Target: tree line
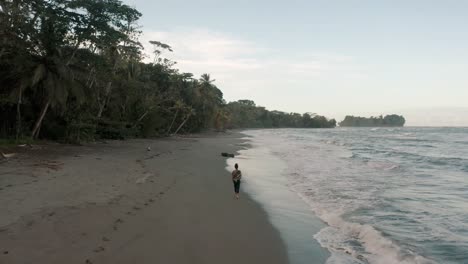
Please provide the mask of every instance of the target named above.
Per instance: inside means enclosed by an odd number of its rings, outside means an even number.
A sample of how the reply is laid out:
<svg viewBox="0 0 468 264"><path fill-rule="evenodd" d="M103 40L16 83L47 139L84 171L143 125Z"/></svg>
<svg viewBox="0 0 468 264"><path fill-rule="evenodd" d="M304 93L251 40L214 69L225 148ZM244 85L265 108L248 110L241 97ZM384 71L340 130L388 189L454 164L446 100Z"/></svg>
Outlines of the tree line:
<svg viewBox="0 0 468 264"><path fill-rule="evenodd" d="M387 115L384 117L381 115L377 117L372 116L369 118L364 117L346 116L344 120L339 123L340 126L345 127L377 127L381 126L382 127L399 127L404 126L405 122L405 118L400 115L393 114L391 115Z"/></svg>
<svg viewBox="0 0 468 264"><path fill-rule="evenodd" d="M226 124L227 128L332 128L336 126L336 123L335 119L327 119L326 117L318 115L314 113L306 113L302 114L296 113L289 113L278 111L270 111L260 106L256 106L255 102L248 100L240 100L226 104L225 108L229 114L229 118Z"/></svg>
<svg viewBox="0 0 468 264"><path fill-rule="evenodd" d="M269 111L248 100L226 103L223 94L208 73L197 78L192 74L179 71L175 62L165 58L165 54L173 52L170 45L155 40L150 42L153 47L152 63L144 63L143 47L139 41L141 32L137 23L142 13L118 0L2 0L0 4L0 138L43 138L76 142L98 138L148 137L200 131L213 128L221 130L228 128L267 127L334 127L337 122L312 114L300 114Z"/></svg>

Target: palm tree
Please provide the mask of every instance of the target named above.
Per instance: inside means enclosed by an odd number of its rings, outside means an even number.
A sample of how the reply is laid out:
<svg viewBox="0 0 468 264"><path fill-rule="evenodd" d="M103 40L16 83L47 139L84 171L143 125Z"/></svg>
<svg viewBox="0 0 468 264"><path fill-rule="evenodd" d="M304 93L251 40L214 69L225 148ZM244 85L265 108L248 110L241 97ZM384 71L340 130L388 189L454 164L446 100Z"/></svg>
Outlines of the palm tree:
<svg viewBox="0 0 468 264"><path fill-rule="evenodd" d="M212 127L215 120L216 115L218 107L223 103L222 92L212 83L216 80L212 79L210 75L205 73L201 75L200 79L199 79L196 91L196 95L199 107L201 112L199 118L201 121L203 128Z"/></svg>
<svg viewBox="0 0 468 264"><path fill-rule="evenodd" d="M65 65L64 60L58 57L54 57L50 58L47 58L36 66L33 72L31 83L31 88L44 95L44 101L41 110L31 133L31 138L37 138L44 118L50 107L59 106L65 106L69 96L72 95L81 100L84 96L83 88L78 82L75 77L75 75L78 71L73 72L71 67Z"/></svg>
<svg viewBox="0 0 468 264"><path fill-rule="evenodd" d="M201 83L206 85L210 85L215 81L216 81L215 79L211 79L210 74L205 73L201 75L200 80Z"/></svg>

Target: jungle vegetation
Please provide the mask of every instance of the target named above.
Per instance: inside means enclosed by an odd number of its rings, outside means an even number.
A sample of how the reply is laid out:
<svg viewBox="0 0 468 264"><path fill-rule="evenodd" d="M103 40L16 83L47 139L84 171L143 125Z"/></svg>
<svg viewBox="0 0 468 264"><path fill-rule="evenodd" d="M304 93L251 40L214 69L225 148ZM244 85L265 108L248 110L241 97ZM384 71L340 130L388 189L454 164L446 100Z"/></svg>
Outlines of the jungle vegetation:
<svg viewBox="0 0 468 264"><path fill-rule="evenodd" d="M393 114L391 115L387 115L383 117L382 115L377 117L370 117L368 118L364 117L346 116L344 120L339 123L340 126L345 127L400 127L404 126L405 122L405 118L400 115Z"/></svg>
<svg viewBox="0 0 468 264"><path fill-rule="evenodd" d="M203 131L209 129L223 130L228 128L319 127L334 127L337 122L314 114L285 113L278 111L269 111L248 100L226 103L222 92L208 73L198 77L178 70L175 62L165 58L173 50L171 46L156 40L150 42L154 48L151 62L144 62L143 47L139 41L141 30L137 23L142 13L118 0L2 0L0 4L0 138L21 139L34 139L38 138L76 142L105 138L151 137Z"/></svg>

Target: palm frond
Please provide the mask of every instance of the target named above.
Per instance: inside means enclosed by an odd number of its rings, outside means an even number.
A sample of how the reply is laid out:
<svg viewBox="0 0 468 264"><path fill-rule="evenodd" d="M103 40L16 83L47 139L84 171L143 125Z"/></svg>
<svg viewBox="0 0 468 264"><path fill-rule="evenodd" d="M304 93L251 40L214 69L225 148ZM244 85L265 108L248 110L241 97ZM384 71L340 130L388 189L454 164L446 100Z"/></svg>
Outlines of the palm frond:
<svg viewBox="0 0 468 264"><path fill-rule="evenodd" d="M42 63L41 62L34 70L33 77L31 82L31 86L35 86L46 78L47 72L46 66Z"/></svg>

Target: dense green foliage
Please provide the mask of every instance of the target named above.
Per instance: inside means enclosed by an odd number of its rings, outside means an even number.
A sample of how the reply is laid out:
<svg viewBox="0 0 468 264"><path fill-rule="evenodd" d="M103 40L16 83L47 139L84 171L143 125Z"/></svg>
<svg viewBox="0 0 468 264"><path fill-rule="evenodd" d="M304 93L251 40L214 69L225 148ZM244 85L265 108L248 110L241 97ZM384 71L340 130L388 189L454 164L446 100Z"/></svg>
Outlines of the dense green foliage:
<svg viewBox="0 0 468 264"><path fill-rule="evenodd" d="M229 118L227 124L228 128L280 128L284 127L295 128L332 128L336 126L336 121L333 119L329 120L323 116L307 113L302 115L297 113L288 113L277 111L269 111L262 107L256 106L254 102L249 100L241 100L228 103L225 108L229 114Z"/></svg>
<svg viewBox="0 0 468 264"><path fill-rule="evenodd" d="M164 54L173 51L169 45L156 41L150 41L154 48L153 63L144 63L137 22L142 14L118 0L4 0L0 2L0 137L9 138L39 137L51 139L63 139L76 142L97 138L120 138L140 136L144 137L175 134L183 132L195 132L212 128L218 129L248 127L334 127L336 122L319 116L288 114L276 111L270 112L250 101L242 101L226 104L221 93L207 73L196 79L191 73L183 73L174 67L176 63L164 58Z"/></svg>
<svg viewBox="0 0 468 264"><path fill-rule="evenodd" d="M345 127L345 126L360 127L399 127L404 126L405 122L405 117L393 114L391 115L387 115L384 117L381 116L377 117L370 117L370 118L350 116L346 116L344 120L339 123L339 125Z"/></svg>

